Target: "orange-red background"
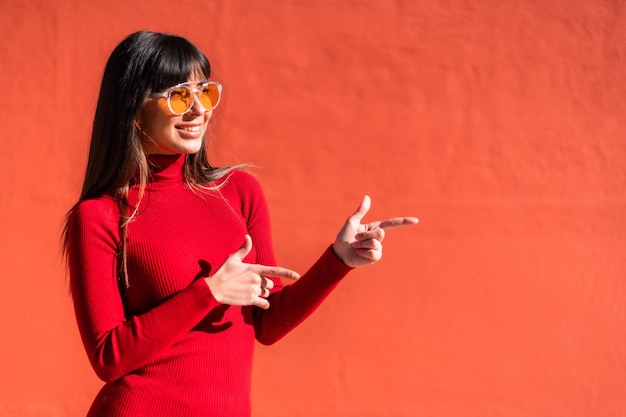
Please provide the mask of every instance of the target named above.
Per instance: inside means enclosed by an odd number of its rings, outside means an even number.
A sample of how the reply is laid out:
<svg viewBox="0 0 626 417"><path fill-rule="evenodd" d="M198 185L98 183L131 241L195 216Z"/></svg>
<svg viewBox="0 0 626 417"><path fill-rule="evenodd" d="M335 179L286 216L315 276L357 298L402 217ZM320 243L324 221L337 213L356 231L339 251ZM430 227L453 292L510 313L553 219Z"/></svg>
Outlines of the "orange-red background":
<svg viewBox="0 0 626 417"><path fill-rule="evenodd" d="M258 347L253 385L254 416L547 416L624 416L626 412L625 252L626 234L626 2L605 0L447 1L205 1L3 0L0 4L0 149L1 269L0 308L0 416L82 416L101 385L89 367L78 337L58 247L62 218L77 197L85 164L91 120L103 67L110 50L128 33L143 28L173 32L190 38L206 52L226 90L211 148L211 161L220 164L254 162L271 206L277 255L282 265L303 271L315 260L366 192L374 198L370 219L399 215L418 215L419 226L389 232L383 262L351 274L314 316L275 347Z"/></svg>

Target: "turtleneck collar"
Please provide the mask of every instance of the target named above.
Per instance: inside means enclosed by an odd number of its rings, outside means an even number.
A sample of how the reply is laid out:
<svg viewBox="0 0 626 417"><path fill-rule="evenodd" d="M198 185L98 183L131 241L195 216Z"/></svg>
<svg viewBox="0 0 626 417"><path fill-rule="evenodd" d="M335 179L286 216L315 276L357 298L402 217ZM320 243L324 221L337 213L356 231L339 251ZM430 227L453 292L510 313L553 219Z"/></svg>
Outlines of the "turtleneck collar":
<svg viewBox="0 0 626 417"><path fill-rule="evenodd" d="M183 169L185 161L185 154L178 154L176 155L151 155L147 156L147 160L150 174L149 175L149 182L168 182L172 181L179 182L183 179Z"/></svg>

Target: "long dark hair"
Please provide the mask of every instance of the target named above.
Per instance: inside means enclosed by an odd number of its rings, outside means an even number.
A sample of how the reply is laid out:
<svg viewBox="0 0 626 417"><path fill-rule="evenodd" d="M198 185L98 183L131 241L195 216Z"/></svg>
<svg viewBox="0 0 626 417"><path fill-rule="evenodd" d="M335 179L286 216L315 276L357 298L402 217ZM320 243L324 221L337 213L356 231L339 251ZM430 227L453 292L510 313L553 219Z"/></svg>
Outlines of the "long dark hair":
<svg viewBox="0 0 626 417"><path fill-rule="evenodd" d="M139 31L128 36L112 52L105 67L93 124L87 166L81 193L78 201L66 215L63 233L63 253L67 259L69 217L80 202L109 194L117 200L120 210L120 243L118 264L122 267L126 285L128 285L126 273L126 226L135 213L129 213L127 198L130 186L136 184L140 185L140 197L147 180L149 169L135 122L138 113L149 93L161 91L170 86L187 81L193 72L200 72L208 79L211 73L211 66L205 55L188 40L178 36L150 31ZM206 153L206 144L204 139L199 153L185 155L184 178L190 187L203 188L236 167L214 168L209 164Z"/></svg>

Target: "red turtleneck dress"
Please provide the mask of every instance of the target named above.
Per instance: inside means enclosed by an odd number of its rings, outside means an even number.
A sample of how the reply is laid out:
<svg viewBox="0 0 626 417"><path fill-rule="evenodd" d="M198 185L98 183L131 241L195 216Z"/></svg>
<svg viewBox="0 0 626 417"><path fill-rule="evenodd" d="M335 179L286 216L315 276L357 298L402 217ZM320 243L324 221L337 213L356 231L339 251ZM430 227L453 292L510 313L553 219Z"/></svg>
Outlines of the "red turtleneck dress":
<svg viewBox="0 0 626 417"><path fill-rule="evenodd" d="M224 305L215 300L203 277L210 276L220 267L227 257L242 245L246 232L252 236L253 249L244 262L276 265L272 247L268 209L259 183L250 175L236 170L217 183L225 183L218 191L196 191L185 185L182 176L184 156L162 156L149 159L155 166L134 220L129 224L127 244L129 287L122 302L116 278L116 252L120 240L118 208L113 198L106 196L81 202L70 216L68 247L71 289L78 326L89 359L97 375L106 382L89 410L89 417L167 417L250 416L251 369L255 339L264 344L274 343L312 313L349 270L333 253L330 247L301 279L289 286L283 286L277 278L268 309ZM130 202L137 203L137 189L131 191Z"/></svg>

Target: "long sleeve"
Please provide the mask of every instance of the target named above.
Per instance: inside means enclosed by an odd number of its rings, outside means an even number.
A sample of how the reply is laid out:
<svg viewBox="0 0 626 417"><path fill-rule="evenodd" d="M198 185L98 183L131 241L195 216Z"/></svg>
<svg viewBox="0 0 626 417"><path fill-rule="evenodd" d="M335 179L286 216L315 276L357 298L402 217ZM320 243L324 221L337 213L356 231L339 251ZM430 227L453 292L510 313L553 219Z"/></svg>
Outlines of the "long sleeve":
<svg viewBox="0 0 626 417"><path fill-rule="evenodd" d="M330 294L340 281L351 269L340 261L329 246L317 261L299 280L292 284L284 287L269 297L270 306L268 310L257 309L256 319L257 339L262 344L273 344L302 322L314 312Z"/></svg>
<svg viewBox="0 0 626 417"><path fill-rule="evenodd" d="M116 260L120 240L118 205L107 196L81 202L69 217L68 251L71 289L78 326L89 359L98 376L107 382L94 401L88 417L163 417L175 415L194 417L213 415L238 417L250 415L250 401L252 366L255 338L262 343L273 343L311 314L349 270L329 249L297 283L284 287L278 277L270 299L270 310L217 303L204 279L214 274L229 256L241 247L246 233L252 235L253 247L244 262L275 265L268 208L260 184L249 174L235 170L208 188L190 188L182 177L185 156L151 157L151 177L141 198L135 187L129 191L129 204L136 212L127 229L128 286L122 299L118 286Z"/></svg>
<svg viewBox="0 0 626 417"><path fill-rule="evenodd" d="M280 279L276 279L276 286L269 299L271 308L265 310L255 307L253 309L256 339L263 344L272 344L279 340L314 312L330 294L344 276L348 274L352 269L344 264L334 253L330 245L309 270L297 281L284 287ZM253 244L257 249L257 262L266 265L275 265L269 211L261 186L252 180L241 193L240 197L244 203L243 208L244 215L247 219L247 226L253 240Z"/></svg>
<svg viewBox="0 0 626 417"><path fill-rule="evenodd" d="M82 339L90 361L97 375L105 381L112 381L141 367L199 323L217 303L203 279L197 280L156 307L142 314L126 319L116 277L116 250L119 239L117 209L113 202L85 201L70 216L68 250L70 273L70 284L77 321Z"/></svg>

